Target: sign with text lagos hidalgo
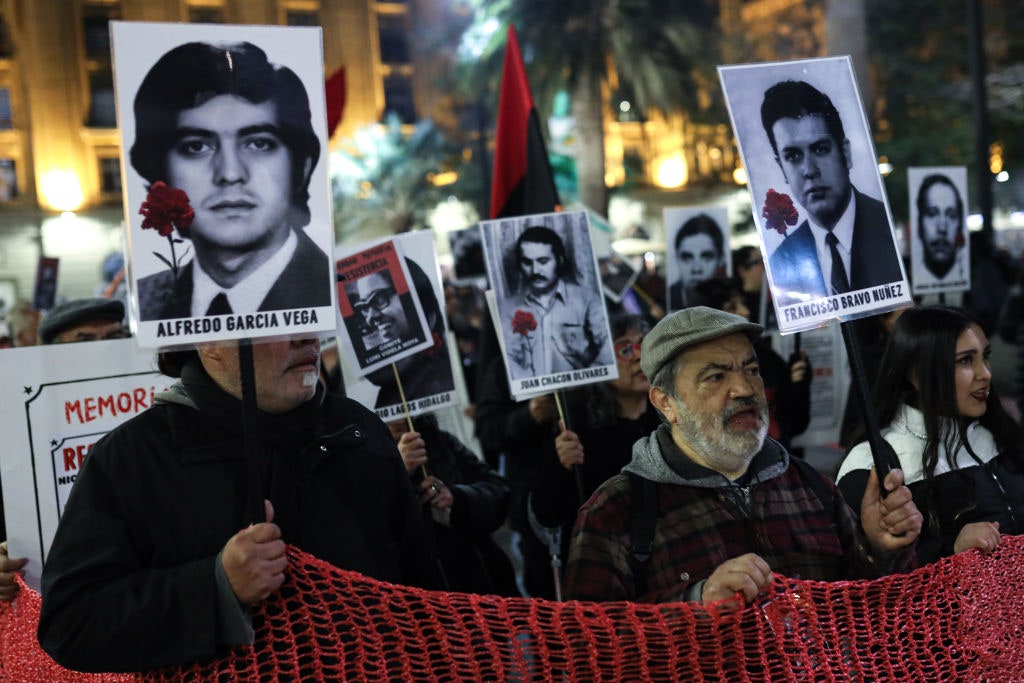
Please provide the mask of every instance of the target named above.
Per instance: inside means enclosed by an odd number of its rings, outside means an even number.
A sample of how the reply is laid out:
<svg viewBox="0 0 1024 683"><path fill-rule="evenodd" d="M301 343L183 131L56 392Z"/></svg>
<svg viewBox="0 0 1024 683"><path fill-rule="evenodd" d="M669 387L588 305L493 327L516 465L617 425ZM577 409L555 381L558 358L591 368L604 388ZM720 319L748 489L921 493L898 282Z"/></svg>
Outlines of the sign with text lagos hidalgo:
<svg viewBox="0 0 1024 683"><path fill-rule="evenodd" d="M111 22L111 28L127 232L129 307L133 332L142 348L179 347L203 341L309 334L334 331L336 325L333 259L333 228L327 167L327 140L321 32L320 28Z"/></svg>
<svg viewBox="0 0 1024 683"><path fill-rule="evenodd" d="M0 455L0 475L10 556L31 558L26 570L26 583L38 590L41 569L74 481L93 444L113 428L151 406L155 395L174 381L156 372L153 352L140 350L133 339L114 340L8 349L4 351L4 362L0 364L0 424L6 443Z"/></svg>
<svg viewBox="0 0 1024 683"><path fill-rule="evenodd" d="M352 329L353 338L341 336L345 388L348 396L375 412L384 421L399 419L407 414L415 416L453 407L459 403L454 364L460 360L446 342L449 333L444 304L445 299L432 232L424 230L400 234L386 242L336 245L340 273L351 254L381 254L375 247L383 247L386 253L391 245L402 255L411 281L410 290L416 294L426 325L424 337L431 339L429 346L374 371L357 374L359 357L356 351L367 346L366 338L399 337L387 332L393 324L395 333L402 325L403 312L393 307L388 298L389 292L379 287L387 282L378 279L354 285L352 299L339 292L339 306L348 301L360 309L356 317L344 315L345 330Z"/></svg>
<svg viewBox="0 0 1024 683"><path fill-rule="evenodd" d="M910 306L912 299L877 162L874 147L848 56L739 66L720 66L718 70L748 179L748 185L780 331L786 334Z"/></svg>

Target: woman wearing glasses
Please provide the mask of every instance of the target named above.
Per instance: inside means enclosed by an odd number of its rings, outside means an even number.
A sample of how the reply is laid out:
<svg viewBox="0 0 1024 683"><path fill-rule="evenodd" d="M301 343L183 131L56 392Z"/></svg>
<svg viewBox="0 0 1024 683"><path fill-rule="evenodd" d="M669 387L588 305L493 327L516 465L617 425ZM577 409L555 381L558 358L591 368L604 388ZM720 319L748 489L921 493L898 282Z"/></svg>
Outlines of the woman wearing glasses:
<svg viewBox="0 0 1024 683"><path fill-rule="evenodd" d="M540 465L540 472L530 496L532 512L543 526L561 529L562 557L566 557L572 528L579 506L607 479L616 474L631 460L634 441L650 434L659 425L659 416L648 400L649 381L640 368L640 345L649 327L639 315L617 314L611 317L610 326L619 378L614 380L577 389L568 395L569 426L547 441ZM574 468L578 469L582 490L578 490Z"/></svg>
<svg viewBox="0 0 1024 683"><path fill-rule="evenodd" d="M884 353L874 391L874 403L883 438L895 449L907 484L925 520L917 545L918 560L924 564L974 547L987 554L999 544L1000 534L1024 533L1024 455L1021 450L1022 434L1016 422L1006 413L991 383L990 344L978 321L964 309L944 306L909 308L897 320ZM836 482L848 501L863 493L873 462L869 446L865 441L852 448L840 468Z"/></svg>

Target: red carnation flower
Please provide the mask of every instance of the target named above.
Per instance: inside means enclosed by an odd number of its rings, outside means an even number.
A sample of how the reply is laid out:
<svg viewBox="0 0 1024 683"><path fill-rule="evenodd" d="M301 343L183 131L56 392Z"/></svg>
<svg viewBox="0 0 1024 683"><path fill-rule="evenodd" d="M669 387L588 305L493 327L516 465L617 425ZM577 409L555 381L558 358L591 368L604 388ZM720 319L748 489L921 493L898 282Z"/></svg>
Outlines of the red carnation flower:
<svg viewBox="0 0 1024 683"><path fill-rule="evenodd" d="M761 214L765 221L765 229L775 230L784 236L787 230L787 225L791 226L796 225L799 215L789 195L779 193L769 188Z"/></svg>
<svg viewBox="0 0 1024 683"><path fill-rule="evenodd" d="M179 189L169 187L162 181L157 181L151 185L146 199L140 207L139 213L145 217L142 223L142 229L156 229L161 236L169 236L176 227L181 236L188 237L187 231L194 219L194 212L190 205L187 193Z"/></svg>
<svg viewBox="0 0 1024 683"><path fill-rule="evenodd" d="M176 281L182 264L182 260L187 253L188 248L178 257L175 252L175 244L184 242L184 240L173 235L175 228L182 237L188 237L188 230L194 219L195 215L186 192L167 186L162 180L151 184L146 200L141 205L139 213L145 217L142 223L142 229L155 229L160 236L166 237L170 246L170 259L156 251L152 253L168 266Z"/></svg>
<svg viewBox="0 0 1024 683"><path fill-rule="evenodd" d="M512 321L512 328L514 333L526 336L532 331L537 329L537 323L532 313L517 308L514 314Z"/></svg>
<svg viewBox="0 0 1024 683"><path fill-rule="evenodd" d="M531 375L534 371L533 354L533 344L529 333L537 329L538 324L533 314L528 311L517 309L514 313L511 323L512 329L515 334L521 335L521 339L518 343L518 348L512 349L511 356L516 364L528 370Z"/></svg>

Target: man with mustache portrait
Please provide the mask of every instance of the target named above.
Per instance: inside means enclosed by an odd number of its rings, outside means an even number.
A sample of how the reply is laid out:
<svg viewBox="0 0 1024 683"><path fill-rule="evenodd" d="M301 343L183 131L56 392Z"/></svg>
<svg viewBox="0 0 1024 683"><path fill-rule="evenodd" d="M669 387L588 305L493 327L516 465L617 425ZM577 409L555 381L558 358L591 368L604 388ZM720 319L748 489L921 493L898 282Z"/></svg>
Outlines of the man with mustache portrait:
<svg viewBox="0 0 1024 683"><path fill-rule="evenodd" d="M566 598L579 600L660 602L689 601L709 604L740 596L746 604L768 589L774 574L816 580L867 578L914 567L915 545L923 521L899 470L891 470L883 481L888 494L883 499L875 471L855 514L833 483L768 436L768 408L753 342L764 329L738 315L698 305L663 318L642 341L641 368L650 379L649 398L664 420L652 434L635 442L630 463L599 487L578 512L566 568Z"/></svg>
<svg viewBox="0 0 1024 683"><path fill-rule="evenodd" d="M859 191L850 181L852 162L851 149L839 114L829 97L804 81L785 80L773 85L765 93L761 108L761 121L779 166L796 202L801 206L807 218L786 238L770 256L769 262L776 305L783 306L903 280L900 261L894 245L887 213L882 202Z"/></svg>
<svg viewBox="0 0 1024 683"><path fill-rule="evenodd" d="M130 153L131 164L151 187L159 181L186 194L195 219L181 234L195 255L186 263L138 280L141 321L290 309L302 306L329 306L332 273L327 255L302 229L310 223L308 182L320 156L320 143L312 127L309 99L302 81L290 68L270 63L263 50L248 42L219 45L197 42L177 46L161 57L144 78L134 100L136 135Z"/></svg>
<svg viewBox="0 0 1024 683"><path fill-rule="evenodd" d="M567 259L564 243L558 233L548 227L531 226L522 231L515 244L515 263L520 279L520 295L513 299L510 310L531 315L536 326L534 330L522 330L523 342L509 349L509 370L513 379L531 376L537 376L614 363L607 345L607 330L603 300L597 293L586 289L568 279L574 265Z"/></svg>
<svg viewBox="0 0 1024 683"><path fill-rule="evenodd" d="M957 262L957 258L966 244L966 228L964 224L964 207L959 191L953 182L948 176L940 174L929 174L921 181L916 199L918 222L918 236L921 241L924 265L935 279L942 280L948 276Z"/></svg>

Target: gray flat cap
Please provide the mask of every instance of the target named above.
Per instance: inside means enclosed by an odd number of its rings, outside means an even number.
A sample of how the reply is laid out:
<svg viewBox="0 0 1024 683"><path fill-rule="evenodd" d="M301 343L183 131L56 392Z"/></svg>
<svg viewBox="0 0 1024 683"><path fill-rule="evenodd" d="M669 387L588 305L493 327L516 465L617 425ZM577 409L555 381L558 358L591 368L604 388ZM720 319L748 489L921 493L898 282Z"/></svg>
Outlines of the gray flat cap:
<svg viewBox="0 0 1024 683"><path fill-rule="evenodd" d="M763 330L761 326L740 316L717 309L701 306L697 306L675 312L662 319L643 339L641 353L641 368L650 380L665 364L689 347L736 333L745 333L752 341L760 336Z"/></svg>
<svg viewBox="0 0 1024 683"><path fill-rule="evenodd" d="M93 319L108 319L112 321L123 321L125 311L123 303L118 300L99 298L69 300L55 306L47 312L40 322L38 331L41 342L45 345L53 343L58 334L86 320Z"/></svg>

